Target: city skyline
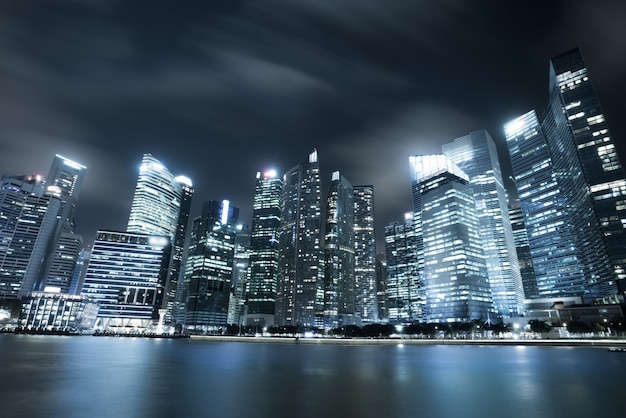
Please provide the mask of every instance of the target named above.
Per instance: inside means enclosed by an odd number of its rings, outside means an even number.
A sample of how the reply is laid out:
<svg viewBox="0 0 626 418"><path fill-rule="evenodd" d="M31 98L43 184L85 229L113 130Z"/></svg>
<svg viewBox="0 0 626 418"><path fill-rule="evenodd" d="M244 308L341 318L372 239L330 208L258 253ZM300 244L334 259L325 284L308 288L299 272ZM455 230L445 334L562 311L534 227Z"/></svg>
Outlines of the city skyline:
<svg viewBox="0 0 626 418"><path fill-rule="evenodd" d="M511 13L507 6L449 2L435 4L416 2L379 5L375 2L284 2L275 0L253 5L223 3L174 9L153 1L149 9L136 5L87 3L68 6L45 4L34 11L25 4L0 5L0 55L0 139L4 145L0 160L0 174L45 174L51 155L61 154L88 167L76 215L76 229L89 245L98 229L124 231L131 203L141 154L150 152L172 170L188 177L197 185L191 216L199 215L202 202L212 199L228 199L242 210L240 221L250 224L255 172L272 166L283 174L312 149L318 149L324 196L331 171L339 170L354 184L372 184L376 193L376 226L379 244L384 226L412 208L407 156L437 152L444 143L477 130L486 129L497 144L504 172L510 174L502 124L545 103L549 59L578 45L591 74L620 155L624 159L626 128L621 119L626 83L621 82L626 46L623 24L626 6L609 2L547 5L533 2Z"/></svg>

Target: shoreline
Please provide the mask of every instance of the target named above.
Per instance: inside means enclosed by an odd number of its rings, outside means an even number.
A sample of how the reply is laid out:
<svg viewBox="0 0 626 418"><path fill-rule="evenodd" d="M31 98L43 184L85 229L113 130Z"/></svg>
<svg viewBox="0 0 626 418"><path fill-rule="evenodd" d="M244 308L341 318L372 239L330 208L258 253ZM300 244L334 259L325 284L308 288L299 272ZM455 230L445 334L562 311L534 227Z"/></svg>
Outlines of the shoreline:
<svg viewBox="0 0 626 418"><path fill-rule="evenodd" d="M626 339L620 339L504 339L438 339L388 338L384 339L354 338L313 338L275 337L217 336L191 335L189 339L193 341L218 342L263 343L294 344L323 344L346 345L463 345L473 345L480 346L491 345L514 346L548 346L571 347L589 347L604 348L621 347L626 348Z"/></svg>

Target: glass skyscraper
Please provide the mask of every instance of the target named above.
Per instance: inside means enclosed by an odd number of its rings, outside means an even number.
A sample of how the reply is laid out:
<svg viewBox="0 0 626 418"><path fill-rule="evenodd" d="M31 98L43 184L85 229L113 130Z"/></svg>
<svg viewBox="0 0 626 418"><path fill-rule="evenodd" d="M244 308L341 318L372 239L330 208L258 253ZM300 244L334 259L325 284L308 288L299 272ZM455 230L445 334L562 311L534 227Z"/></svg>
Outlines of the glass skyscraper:
<svg viewBox="0 0 626 418"><path fill-rule="evenodd" d="M15 299L26 295L40 285L41 276L49 251L54 248L54 239L58 224L57 215L61 209L62 202L58 194L44 193L41 176L4 177L0 183L0 299Z"/></svg>
<svg viewBox="0 0 626 418"><path fill-rule="evenodd" d="M283 205L283 181L274 170L268 170L257 173L253 207L253 215L250 248L250 272L246 295L246 323L269 326L274 324L279 258L279 234Z"/></svg>
<svg viewBox="0 0 626 418"><path fill-rule="evenodd" d="M545 135L535 111L531 111L505 124L504 128L525 225L535 274L537 292L539 297L582 296L586 287L586 281L583 272L583 264L576 245L577 240L576 231L570 219L576 215L575 208L568 206L557 176L553 169L553 163Z"/></svg>
<svg viewBox="0 0 626 418"><path fill-rule="evenodd" d="M250 230L246 224L238 224L236 227L236 232L233 256L233 268L231 292L229 304L227 323L235 325L243 325L245 310L245 299L246 287L248 282L251 234Z"/></svg>
<svg viewBox="0 0 626 418"><path fill-rule="evenodd" d="M475 320L488 321L493 310L487 270L485 263L473 189L466 174L444 155L422 155L409 157L413 183L420 194L419 207L423 248L423 277L426 303L424 319L428 322L459 322Z"/></svg>
<svg viewBox="0 0 626 418"><path fill-rule="evenodd" d="M615 280L626 279L626 190L626 179L623 167L617 154L614 141L606 121L586 66L578 49L573 49L555 57L550 62L549 82L551 109L557 128L564 131L562 141L569 141L568 135L572 136L585 180L588 186L592 204L601 232L599 236L607 252L612 272L608 277L598 273L591 284L591 292L593 296L602 297L616 292ZM563 144L559 143L554 152L563 148Z"/></svg>
<svg viewBox="0 0 626 418"><path fill-rule="evenodd" d="M279 273L277 287L276 312L275 320L277 325L313 327L321 325L321 321L316 321L316 317L321 317L323 301L323 279L321 237L322 218L321 211L321 185L317 150L309 155L308 160L292 168L284 175L283 212L280 229L280 240Z"/></svg>
<svg viewBox="0 0 626 418"><path fill-rule="evenodd" d="M169 325L172 321L177 299L178 283L182 270L186 232L189 220L189 214L193 192L191 180L184 176L175 176L158 160L150 154L144 154L140 167L127 228L128 232L142 233L156 235L164 235L170 237L172 248L168 270L168 274L163 301L164 323Z"/></svg>
<svg viewBox="0 0 626 418"><path fill-rule="evenodd" d="M385 303L386 317L390 323L408 323L421 321L423 317L424 302L423 295L423 284L417 258L417 236L413 213L407 213L403 222L393 222L385 227L385 253L386 265L381 259L378 266L380 274L385 276L381 278L385 294Z"/></svg>
<svg viewBox="0 0 626 418"><path fill-rule="evenodd" d="M188 255L182 287L182 292L181 296L185 302L183 314L178 322L187 328L203 332L209 332L227 325L229 302L232 286L234 255L239 209L231 205L228 200L218 201L212 200L204 203L201 216L193 219Z"/></svg>
<svg viewBox="0 0 626 418"><path fill-rule="evenodd" d="M623 277L626 254L625 240L626 208L623 203L626 195L626 179L586 68L578 50L574 49L552 59L550 65L549 101L538 116L533 110L504 125L526 227L540 297L582 296L588 301L616 294L618 280Z"/></svg>
<svg viewBox="0 0 626 418"><path fill-rule="evenodd" d="M326 213L324 255L325 268L324 281L324 329L330 329L348 325L360 325L361 318L356 311L355 249L354 238L354 213L353 186L336 170L332 174L328 193Z"/></svg>
<svg viewBox="0 0 626 418"><path fill-rule="evenodd" d="M527 231L525 226L524 217L519 199L517 199L509 203L509 214L520 270L520 274L524 291L525 298L530 299L539 297L528 239Z"/></svg>
<svg viewBox="0 0 626 418"><path fill-rule="evenodd" d="M469 177L477 207L476 211L494 306L498 315L505 318L519 316L523 310L524 295L513 235L508 212L508 204L495 143L486 130L472 132L449 143L442 145L443 153Z"/></svg>
<svg viewBox="0 0 626 418"><path fill-rule="evenodd" d="M169 237L128 232L106 231L97 231L81 294L100 304L96 326L100 329L127 332L146 329L159 318L159 309L162 303L167 274L167 267L171 246Z"/></svg>
<svg viewBox="0 0 626 418"><path fill-rule="evenodd" d="M372 185L359 185L353 187L354 215L355 268L356 296L357 311L364 323L375 323L379 321L376 275L376 249L374 215L374 189Z"/></svg>

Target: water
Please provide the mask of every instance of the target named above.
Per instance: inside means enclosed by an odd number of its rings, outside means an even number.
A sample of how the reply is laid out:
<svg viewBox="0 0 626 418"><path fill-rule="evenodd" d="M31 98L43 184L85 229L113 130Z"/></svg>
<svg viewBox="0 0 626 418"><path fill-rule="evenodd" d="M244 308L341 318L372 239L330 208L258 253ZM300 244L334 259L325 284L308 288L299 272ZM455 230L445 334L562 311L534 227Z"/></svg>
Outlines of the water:
<svg viewBox="0 0 626 418"><path fill-rule="evenodd" d="M597 348L486 346L448 346L261 344L150 339L0 335L0 417L17 417L252 417L256 418L409 417L622 417L626 416L626 355Z"/></svg>

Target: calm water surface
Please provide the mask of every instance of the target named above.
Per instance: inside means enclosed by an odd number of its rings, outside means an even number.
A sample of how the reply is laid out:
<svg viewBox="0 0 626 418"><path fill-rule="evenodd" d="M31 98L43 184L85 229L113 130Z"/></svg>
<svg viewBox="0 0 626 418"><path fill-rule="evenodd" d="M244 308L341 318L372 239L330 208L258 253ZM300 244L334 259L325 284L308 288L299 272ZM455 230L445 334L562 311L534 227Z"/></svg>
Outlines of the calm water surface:
<svg viewBox="0 0 626 418"><path fill-rule="evenodd" d="M609 352L600 348L485 346L412 346L390 345L362 346L287 344L262 344L114 338L0 335L0 417L252 417L256 418L339 417L626 417L626 354Z"/></svg>

